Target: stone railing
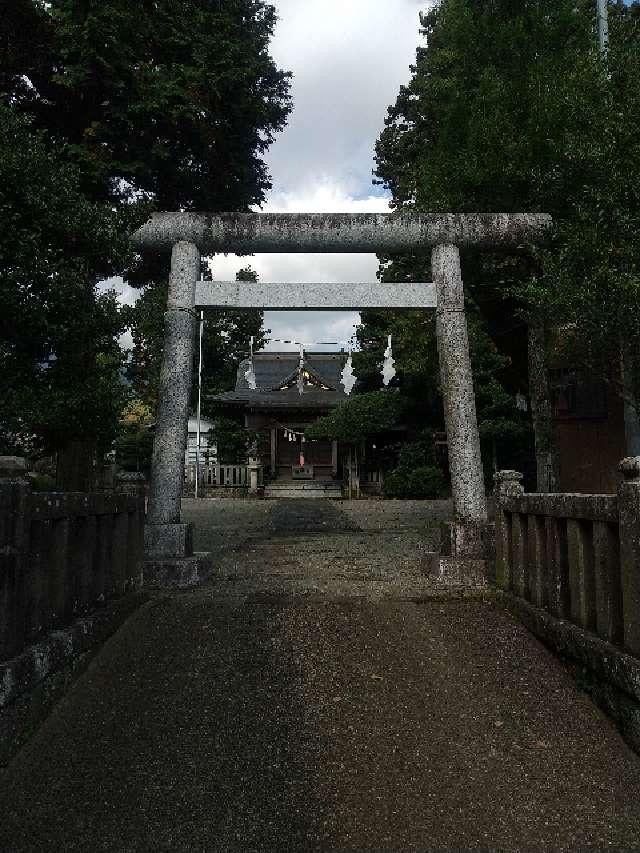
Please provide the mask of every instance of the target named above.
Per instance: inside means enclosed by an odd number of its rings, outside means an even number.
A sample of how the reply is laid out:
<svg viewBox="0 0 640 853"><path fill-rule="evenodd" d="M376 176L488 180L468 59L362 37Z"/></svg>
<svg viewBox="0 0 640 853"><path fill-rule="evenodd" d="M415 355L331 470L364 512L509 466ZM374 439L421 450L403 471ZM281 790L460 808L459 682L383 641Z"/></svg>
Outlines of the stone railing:
<svg viewBox="0 0 640 853"><path fill-rule="evenodd" d="M201 488L241 488L248 486L248 474L246 465L208 464L201 464L199 471L199 484ZM195 485L196 464L190 464L185 467L185 490L193 493Z"/></svg>
<svg viewBox="0 0 640 853"><path fill-rule="evenodd" d="M145 512L144 499L140 494L34 493L27 478L14 465L15 471L0 470L0 662L20 653L26 646L39 641L49 632L66 626L103 603L141 585Z"/></svg>
<svg viewBox="0 0 640 853"><path fill-rule="evenodd" d="M520 482L523 477L516 472L503 470L496 475L496 583L499 588L560 620L565 620L635 656L640 656L640 458L623 459L620 468L624 476L617 495L545 494L525 494Z"/></svg>

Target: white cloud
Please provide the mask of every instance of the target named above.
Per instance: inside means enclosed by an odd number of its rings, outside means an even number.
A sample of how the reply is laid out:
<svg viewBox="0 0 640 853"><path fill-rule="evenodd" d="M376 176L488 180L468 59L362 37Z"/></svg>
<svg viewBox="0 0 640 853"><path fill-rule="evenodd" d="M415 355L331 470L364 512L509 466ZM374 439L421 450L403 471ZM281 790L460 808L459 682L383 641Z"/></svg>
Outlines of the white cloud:
<svg viewBox="0 0 640 853"><path fill-rule="evenodd" d="M101 281L97 286L98 293L105 293L106 291L113 290L117 293L118 299L122 304L131 305L135 304L140 295L140 290L132 287L124 282L121 276L115 276Z"/></svg>
<svg viewBox="0 0 640 853"><path fill-rule="evenodd" d="M389 200L372 187L374 144L383 127L387 107L395 101L400 85L407 82L420 38L418 13L434 4L430 0L274 0L280 18L270 50L279 66L294 73L292 88L294 110L285 129L268 152L267 161L273 180L273 189L262 210L274 212L387 212ZM249 261L263 281L375 281L378 264L374 255L296 255L257 255ZM265 323L279 339L292 337L294 328L306 341L349 338L360 316L353 312L287 314L283 312L267 312ZM238 266L235 259L216 257L214 267L215 278L234 278Z"/></svg>
<svg viewBox="0 0 640 853"><path fill-rule="evenodd" d="M348 192L347 188L337 180L326 177L314 181L310 179L305 185L292 191L273 190L262 209L266 212L299 213L353 213L376 212L384 213L389 211L389 198L385 195L372 193L365 197L356 198Z"/></svg>
<svg viewBox="0 0 640 853"><path fill-rule="evenodd" d="M359 196L371 182L374 143L382 128L387 107L395 100L400 85L409 79L409 68L420 40L418 13L434 3L429 0L285 0L276 0L275 5L280 18L270 50L280 67L294 72L292 89L294 108L288 125L266 157L273 176L275 191L300 194L304 187L326 176L346 187L350 194Z"/></svg>
<svg viewBox="0 0 640 853"><path fill-rule="evenodd" d="M285 351L297 349L296 345L281 343L285 340L303 343L307 349L312 349L316 351L347 349L359 320L359 314L355 312L274 312L265 313L265 328L272 330L268 337L271 341L265 349Z"/></svg>
<svg viewBox="0 0 640 853"><path fill-rule="evenodd" d="M325 282L358 282L375 281L378 264L376 256L371 254L273 253L241 258L234 255L216 255L210 262L214 278L218 280L234 280L239 269L250 264L263 282L289 282L302 281ZM348 342L360 318L357 312L279 312L265 312L265 327L271 329L272 337L314 343L318 341ZM310 187L305 194L278 192L272 194L263 209L269 212L389 212L388 198L373 195L360 199L351 198L342 185L325 180ZM293 345L270 344L268 349L293 349ZM332 347L317 347L322 350Z"/></svg>

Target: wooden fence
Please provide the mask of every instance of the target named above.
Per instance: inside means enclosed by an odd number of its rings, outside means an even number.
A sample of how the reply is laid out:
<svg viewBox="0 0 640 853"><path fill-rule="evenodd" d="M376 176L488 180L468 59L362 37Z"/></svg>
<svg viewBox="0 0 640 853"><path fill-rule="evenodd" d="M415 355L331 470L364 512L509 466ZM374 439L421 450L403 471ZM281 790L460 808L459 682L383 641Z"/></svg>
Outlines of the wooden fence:
<svg viewBox="0 0 640 853"><path fill-rule="evenodd" d="M542 494L524 494L518 472L499 472L496 476L496 582L499 587L560 619L566 620L633 654L640 655L640 461L624 460L621 466L625 479L616 495Z"/></svg>
<svg viewBox="0 0 640 853"><path fill-rule="evenodd" d="M51 630L65 626L110 598L118 596L141 584L144 534L144 498L128 494L50 493L33 493L27 480L0 479L0 661L10 658Z"/></svg>

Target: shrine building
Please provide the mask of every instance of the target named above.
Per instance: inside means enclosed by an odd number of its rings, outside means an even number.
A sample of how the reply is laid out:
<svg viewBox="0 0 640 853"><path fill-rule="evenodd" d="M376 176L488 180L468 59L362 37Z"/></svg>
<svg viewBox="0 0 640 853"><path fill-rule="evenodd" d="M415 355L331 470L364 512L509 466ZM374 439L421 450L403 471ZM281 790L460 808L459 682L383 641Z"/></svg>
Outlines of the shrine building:
<svg viewBox="0 0 640 853"><path fill-rule="evenodd" d="M260 352L239 364L235 389L209 398L222 415L242 421L246 428L259 433L258 458L273 481L303 480L334 481L340 478L341 470L340 448L337 441L308 441L304 434L306 427L348 398L340 381L348 355L343 352L305 352L302 358L298 352ZM252 364L255 377L255 389L251 388L246 375Z"/></svg>

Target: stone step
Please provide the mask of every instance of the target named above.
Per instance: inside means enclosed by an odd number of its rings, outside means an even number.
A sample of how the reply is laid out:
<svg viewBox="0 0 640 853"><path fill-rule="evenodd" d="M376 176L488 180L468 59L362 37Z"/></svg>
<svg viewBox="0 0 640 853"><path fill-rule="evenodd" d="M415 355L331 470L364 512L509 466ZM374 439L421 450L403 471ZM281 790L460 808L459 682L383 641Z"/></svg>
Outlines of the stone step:
<svg viewBox="0 0 640 853"><path fill-rule="evenodd" d="M264 495L265 498L313 498L340 499L342 496L342 490L340 482L330 481L292 481L278 482L276 481L265 486Z"/></svg>

